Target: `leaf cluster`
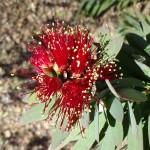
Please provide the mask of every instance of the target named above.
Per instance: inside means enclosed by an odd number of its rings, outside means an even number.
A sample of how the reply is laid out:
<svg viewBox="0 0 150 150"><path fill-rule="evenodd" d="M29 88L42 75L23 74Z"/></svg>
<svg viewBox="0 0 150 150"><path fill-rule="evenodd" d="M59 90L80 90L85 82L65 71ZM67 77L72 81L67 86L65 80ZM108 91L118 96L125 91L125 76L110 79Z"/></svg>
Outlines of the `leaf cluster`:
<svg viewBox="0 0 150 150"><path fill-rule="evenodd" d="M112 7L113 7L118 10L121 10L128 7L129 6L134 4L138 2L138 0L82 0L80 4L79 11L78 9L79 13L80 13L86 16L98 17L99 16L104 12L111 8Z"/></svg>

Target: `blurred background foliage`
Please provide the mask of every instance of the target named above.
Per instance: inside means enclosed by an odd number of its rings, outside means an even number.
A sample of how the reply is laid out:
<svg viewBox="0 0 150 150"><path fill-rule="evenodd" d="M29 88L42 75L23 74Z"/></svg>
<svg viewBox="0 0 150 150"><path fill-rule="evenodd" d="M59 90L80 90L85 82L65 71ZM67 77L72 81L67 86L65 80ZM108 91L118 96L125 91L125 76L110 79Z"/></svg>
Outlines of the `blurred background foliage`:
<svg viewBox="0 0 150 150"><path fill-rule="evenodd" d="M142 122L142 127L144 138L143 142L144 143L144 150L147 150L148 146L148 129L150 120L149 116L150 100L149 96L150 92L150 86L149 71L147 71L150 63L150 1L148 0L79 0L58 0L54 1L50 0L40 0L42 1L34 0L13 0L9 1L1 0L0 3L0 68L0 120L1 118L0 127L0 148L3 150L46 150L51 142L51 132L47 124L43 122L34 123L20 127L17 122L19 117L29 106L22 101L19 95L23 92L28 92L18 87L21 83L28 82L26 78L18 76L10 76L18 72L17 71L18 67L28 67L28 62L29 54L24 45L26 43L30 41L32 35L39 31L40 26L45 23L52 23L55 19L59 19L60 21L64 21L69 25L75 25L80 24L89 28L95 36L95 40L99 41L99 33L103 24L107 24L111 32L111 36L113 37L117 35L125 35L125 40L121 51L117 57L124 71L124 77L129 77L133 79L129 80L121 81L127 84L135 90L139 91L146 96L148 100L143 103L131 103L131 105L124 102L124 110L125 116L123 122L124 128L129 129L128 110L130 110L129 115L133 117L133 114L130 108L132 107L138 124ZM130 135L128 140L133 141L133 136L126 130L124 136L124 140L120 149L124 146L126 150L127 142L126 134ZM100 137L102 137L107 128L109 134L108 121L105 125L104 131ZM65 149L71 149L72 143L64 148ZM111 84L123 84L117 81L116 82ZM128 65L127 59L129 59L131 65ZM138 141L130 143L132 150L132 145ZM107 144L106 138L105 141L103 145ZM109 115L109 111L105 113ZM130 85L135 83L135 86ZM110 120L113 120L110 115Z"/></svg>
<svg viewBox="0 0 150 150"><path fill-rule="evenodd" d="M122 11L128 8L129 7L131 7L141 1L137 0L82 0L80 6L79 11L78 9L79 13L81 13L86 16L98 17L104 13L112 7L114 10L115 11ZM149 0L144 0L141 2L147 1Z"/></svg>

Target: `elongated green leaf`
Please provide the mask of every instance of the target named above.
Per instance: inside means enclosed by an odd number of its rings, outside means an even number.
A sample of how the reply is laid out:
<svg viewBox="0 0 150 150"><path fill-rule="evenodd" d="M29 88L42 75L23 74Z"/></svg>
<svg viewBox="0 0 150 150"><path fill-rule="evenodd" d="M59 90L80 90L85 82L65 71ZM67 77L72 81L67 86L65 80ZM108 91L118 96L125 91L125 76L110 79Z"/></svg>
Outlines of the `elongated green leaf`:
<svg viewBox="0 0 150 150"><path fill-rule="evenodd" d="M45 104L43 103L37 104L34 106L24 114L20 117L19 122L20 125L24 125L32 122L43 120L47 118L48 117L48 113L52 106L53 106L54 102L54 97L53 99L46 110L44 114L42 114L42 112L44 108Z"/></svg>
<svg viewBox="0 0 150 150"><path fill-rule="evenodd" d="M110 126L110 127L112 131L112 137L115 144L117 146L121 144L123 139L123 129L122 122L119 122L117 120L114 127Z"/></svg>
<svg viewBox="0 0 150 150"><path fill-rule="evenodd" d="M145 87L145 85L141 80L134 78L122 78L124 79L119 80L121 79L114 80L110 83L115 84L121 84L128 85L136 87Z"/></svg>
<svg viewBox="0 0 150 150"><path fill-rule="evenodd" d="M148 133L149 143L149 147L150 145L150 116L149 114L148 121Z"/></svg>
<svg viewBox="0 0 150 150"><path fill-rule="evenodd" d="M150 149L149 138L148 131L149 133L148 129L149 127L148 125L149 121L148 123L148 118L147 118L145 123L142 125L144 125L143 128L143 138L144 136L143 140L144 150L149 150Z"/></svg>
<svg viewBox="0 0 150 150"><path fill-rule="evenodd" d="M149 34L150 34L150 25L147 23L146 22L143 18L141 22L142 26L145 36Z"/></svg>
<svg viewBox="0 0 150 150"><path fill-rule="evenodd" d="M85 111L84 110L83 115L81 118L81 124L85 129L89 127L89 118L90 120L89 115L89 111Z"/></svg>
<svg viewBox="0 0 150 150"><path fill-rule="evenodd" d="M99 141L99 110L97 102L95 105L95 109L94 120L95 126L94 124L95 134L95 138L98 143Z"/></svg>
<svg viewBox="0 0 150 150"><path fill-rule="evenodd" d="M97 13L99 8L100 3L97 1L96 2L96 3L92 10L90 14L90 16L96 16Z"/></svg>
<svg viewBox="0 0 150 150"><path fill-rule="evenodd" d="M85 9L85 10L87 13L87 15L89 15L91 11L93 8L93 7L96 3L96 1L94 0L90 1L89 1L86 6Z"/></svg>
<svg viewBox="0 0 150 150"><path fill-rule="evenodd" d="M112 97L108 98L106 102L106 106L110 113L117 121L121 121L122 123L123 117L123 109L120 101L115 97Z"/></svg>
<svg viewBox="0 0 150 150"><path fill-rule="evenodd" d="M133 134L131 125L129 128L128 135L128 146L127 150L143 150L143 144L142 139L143 141L142 128L142 124L141 122L139 126L138 127L139 131L140 135L139 133L139 138L135 138L135 137Z"/></svg>
<svg viewBox="0 0 150 150"><path fill-rule="evenodd" d="M88 128L85 132L85 138L83 138L76 142L76 143L72 149L73 150L81 150L79 149L84 150L90 150L90 149L92 146L95 140L94 127L94 121L90 124L89 129ZM99 122L100 120L99 127L99 134L102 129L106 121L103 113L99 115Z"/></svg>
<svg viewBox="0 0 150 150"><path fill-rule="evenodd" d="M88 0L84 1L82 1L78 10L80 14L82 11L83 10L84 10L88 2Z"/></svg>
<svg viewBox="0 0 150 150"><path fill-rule="evenodd" d="M128 143L127 150L140 150L137 146L137 142L135 141L137 141L135 137L133 135L132 129L130 125L128 133Z"/></svg>
<svg viewBox="0 0 150 150"><path fill-rule="evenodd" d="M144 74L150 78L150 67L149 67L146 65L142 63L135 60L136 63L141 69L144 73Z"/></svg>
<svg viewBox="0 0 150 150"><path fill-rule="evenodd" d="M101 29L100 36L100 43L104 48L105 43L108 43L109 42L111 38L109 29L107 24L104 24Z"/></svg>
<svg viewBox="0 0 150 150"><path fill-rule="evenodd" d="M124 100L133 101L138 102L142 102L147 100L147 97L145 95L138 91L130 87L127 87L123 88L117 89L117 92L123 101Z"/></svg>
<svg viewBox="0 0 150 150"><path fill-rule="evenodd" d="M126 36L129 43L132 47L136 48L135 51L139 51L140 49L140 53L143 55L141 56L145 56L145 55L144 51L141 50L143 50L150 44L140 36L136 34L132 33L131 33Z"/></svg>
<svg viewBox="0 0 150 150"><path fill-rule="evenodd" d="M114 96L119 99L120 99L120 98L114 87L112 85L110 81L106 79L105 81L107 85L111 91Z"/></svg>
<svg viewBox="0 0 150 150"><path fill-rule="evenodd" d="M70 142L75 140L82 139L83 138L80 133L80 128L75 127L77 128L71 131L70 132L66 139L65 140L61 142L62 143L58 145L54 150L59 150L65 146ZM49 148L48 150L52 149L51 148L51 144Z"/></svg>
<svg viewBox="0 0 150 150"><path fill-rule="evenodd" d="M150 45L148 45L144 50L150 57Z"/></svg>
<svg viewBox="0 0 150 150"><path fill-rule="evenodd" d="M124 47L123 45L123 50L121 50L121 51L117 57L118 60L119 58L121 66L125 73L127 73L127 76L129 73L129 75L143 80L143 78L144 80L146 76L145 75L141 70L140 68L135 62L131 56L130 56L125 53L126 49L128 49L128 47ZM129 63L130 61L130 66L127 62L126 64L127 59Z"/></svg>
<svg viewBox="0 0 150 150"><path fill-rule="evenodd" d="M38 101L37 97L35 93L31 94L26 94L22 99L23 102L27 103L31 104L30 105L38 102Z"/></svg>
<svg viewBox="0 0 150 150"><path fill-rule="evenodd" d="M108 88L102 91L96 95L96 98L101 99L108 95L110 93L111 93L110 89Z"/></svg>
<svg viewBox="0 0 150 150"><path fill-rule="evenodd" d="M109 60L110 61L115 58L116 58L116 57L120 51L123 43L123 39L125 38L122 37L118 37L110 41L106 47L105 46L107 56L105 56L104 60Z"/></svg>
<svg viewBox="0 0 150 150"><path fill-rule="evenodd" d="M138 129L135 117L131 106L130 102L128 102L129 114L131 126L134 137L138 139L139 137Z"/></svg>
<svg viewBox="0 0 150 150"><path fill-rule="evenodd" d="M67 137L69 134L69 132L60 130L58 127L56 130L57 131L53 133L55 134L52 136L51 146L50 144L49 150L53 150L59 146Z"/></svg>
<svg viewBox="0 0 150 150"><path fill-rule="evenodd" d="M106 0L108 1L104 0L99 2L101 2L99 9L97 13L97 17L98 16L104 11L110 7L116 0L108 0L110 1Z"/></svg>
<svg viewBox="0 0 150 150"><path fill-rule="evenodd" d="M99 145L97 149L98 150L114 150L115 149L115 145L112 135L113 134L111 129L110 126L109 126L105 134L105 136Z"/></svg>

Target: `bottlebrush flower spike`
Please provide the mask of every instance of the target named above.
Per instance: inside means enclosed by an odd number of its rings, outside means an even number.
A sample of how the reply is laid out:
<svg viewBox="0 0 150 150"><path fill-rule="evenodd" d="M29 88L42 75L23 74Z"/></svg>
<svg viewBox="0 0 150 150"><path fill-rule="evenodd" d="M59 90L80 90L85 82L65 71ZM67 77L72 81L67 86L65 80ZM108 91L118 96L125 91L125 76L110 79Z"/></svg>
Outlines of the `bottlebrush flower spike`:
<svg viewBox="0 0 150 150"><path fill-rule="evenodd" d="M68 131L77 124L79 125L82 132L84 129L80 123L80 119L85 109L89 109L89 104L92 98L96 100L94 97L94 92L91 90L96 81L100 80L111 79L115 78L116 66L114 62L103 61L104 52L97 52L97 49L92 50L91 47L92 46L93 38L87 29L77 26L73 28L71 27L65 27L63 22L61 25L57 20L55 25L54 23L51 28L49 25L41 26L41 31L33 41L33 42L27 45L28 50L33 54L30 59L31 65L37 69L37 75L33 78L36 82L34 90L32 92L37 94L37 97L41 103L45 102L45 108L43 108L43 113L51 101L53 96L57 94L57 98L51 110L49 110L49 115L47 120L51 120L55 114L57 117L56 124L61 118L60 129L66 120L67 120L66 130ZM103 53L100 56L99 53Z"/></svg>

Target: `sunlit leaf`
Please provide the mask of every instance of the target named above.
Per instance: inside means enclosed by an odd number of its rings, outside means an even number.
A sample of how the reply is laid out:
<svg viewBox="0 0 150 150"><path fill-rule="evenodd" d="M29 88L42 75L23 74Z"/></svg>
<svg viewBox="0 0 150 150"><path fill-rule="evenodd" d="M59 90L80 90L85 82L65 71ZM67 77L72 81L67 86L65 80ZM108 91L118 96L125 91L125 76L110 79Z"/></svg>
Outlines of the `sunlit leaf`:
<svg viewBox="0 0 150 150"><path fill-rule="evenodd" d="M140 108L138 104L136 104L134 114L135 112L135 115L137 123L138 137L139 138L135 138L135 135L134 137L132 130L133 132L132 127L132 123L131 126L129 127L128 140L128 150L135 150L140 149L138 150L143 150L143 127L141 117Z"/></svg>
<svg viewBox="0 0 150 150"><path fill-rule="evenodd" d="M95 125L94 124L95 134L95 138L98 143L99 141L99 110L97 102L95 105L95 110L94 119L94 123Z"/></svg>
<svg viewBox="0 0 150 150"><path fill-rule="evenodd" d="M31 105L32 104L39 102L38 101L37 97L35 93L30 93L32 94L25 94L25 96L23 96L22 101Z"/></svg>
<svg viewBox="0 0 150 150"><path fill-rule="evenodd" d="M115 145L112 135L113 134L111 128L110 127L110 125L106 131L105 136L99 145L97 149L98 150L114 150L115 149Z"/></svg>
<svg viewBox="0 0 150 150"><path fill-rule="evenodd" d="M39 121L46 119L48 117L48 113L52 106L53 106L54 102L55 97L54 99L53 97L53 99L49 105L48 106L44 114L42 112L44 108L45 104L43 103L37 104L30 109L24 114L20 117L19 122L20 125L24 125L32 122Z"/></svg>
<svg viewBox="0 0 150 150"><path fill-rule="evenodd" d="M57 131L53 133L55 134L52 136L51 146L50 144L49 150L53 150L57 147L66 139L69 134L69 132L60 130L58 127L56 130Z"/></svg>
<svg viewBox="0 0 150 150"><path fill-rule="evenodd" d="M90 120L89 115L89 111L88 110L83 112L83 116L81 118L81 124L85 129L89 127L89 118Z"/></svg>
<svg viewBox="0 0 150 150"><path fill-rule="evenodd" d="M123 129L122 122L119 122L117 120L114 127L111 126L112 133L112 137L116 146L120 145L122 143L123 137Z"/></svg>
<svg viewBox="0 0 150 150"><path fill-rule="evenodd" d="M149 67L146 65L142 63L135 60L136 63L141 69L144 73L144 74L150 78L150 67Z"/></svg>
<svg viewBox="0 0 150 150"><path fill-rule="evenodd" d="M110 113L114 118L115 119L122 122L123 118L123 109L120 101L115 97L111 97L107 99L106 102L106 106L108 110Z"/></svg>
<svg viewBox="0 0 150 150"><path fill-rule="evenodd" d="M129 114L131 126L134 137L138 139L139 138L139 134L137 125L135 117L131 106L130 102L128 102Z"/></svg>
<svg viewBox="0 0 150 150"><path fill-rule="evenodd" d="M147 23L146 22L143 18L141 22L144 34L146 35L150 34L150 25Z"/></svg>
<svg viewBox="0 0 150 150"><path fill-rule="evenodd" d="M118 37L110 41L106 47L105 46L106 51L105 51L107 55L108 56L105 56L104 60L109 60L110 61L114 59L115 57L116 59L116 57L120 51L123 43L123 39L125 38L122 37Z"/></svg>
<svg viewBox="0 0 150 150"><path fill-rule="evenodd" d="M85 133L85 137L76 142L77 143L73 146L72 150L81 150L79 149L86 150L90 150L90 149L95 141L94 126L94 121L90 124L89 129L86 129ZM99 134L102 129L106 121L103 113L99 115L99 123L100 121L99 126Z"/></svg>
<svg viewBox="0 0 150 150"><path fill-rule="evenodd" d="M100 43L103 47L105 43L110 41L111 38L109 29L107 24L104 24L101 29L100 36Z"/></svg>

